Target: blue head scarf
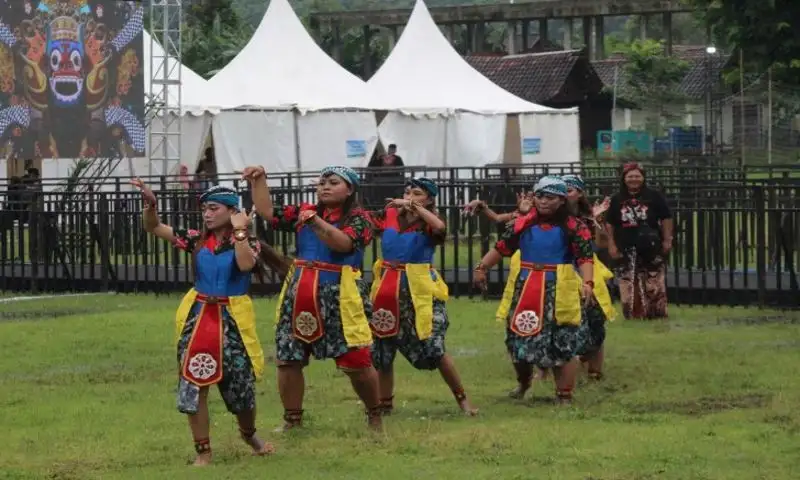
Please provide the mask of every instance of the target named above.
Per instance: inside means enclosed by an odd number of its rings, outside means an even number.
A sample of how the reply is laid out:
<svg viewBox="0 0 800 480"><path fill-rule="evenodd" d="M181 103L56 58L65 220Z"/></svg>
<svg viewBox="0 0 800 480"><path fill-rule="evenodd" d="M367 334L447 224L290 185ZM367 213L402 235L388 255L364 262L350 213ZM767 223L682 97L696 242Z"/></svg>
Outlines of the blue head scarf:
<svg viewBox="0 0 800 480"><path fill-rule="evenodd" d="M232 188L220 185L216 185L211 187L199 197L200 203L213 202L221 204L238 210L239 206L239 194Z"/></svg>
<svg viewBox="0 0 800 480"><path fill-rule="evenodd" d="M538 181L534 187L534 194L538 194L553 195L565 197L567 196L567 184L560 177L554 176L544 176Z"/></svg>
<svg viewBox="0 0 800 480"><path fill-rule="evenodd" d="M406 185L419 188L427 192L430 197L434 197L438 196L439 190L438 186L430 179L425 177L415 177L407 180Z"/></svg>
<svg viewBox="0 0 800 480"><path fill-rule="evenodd" d="M564 175L561 177L564 182L568 188L573 188L580 191L585 191L585 184L581 177L577 175Z"/></svg>
<svg viewBox="0 0 800 480"><path fill-rule="evenodd" d="M329 166L322 169L321 174L322 177L328 176L332 174L340 177L353 188L357 187L360 183L360 177L358 173L350 167L344 166Z"/></svg>

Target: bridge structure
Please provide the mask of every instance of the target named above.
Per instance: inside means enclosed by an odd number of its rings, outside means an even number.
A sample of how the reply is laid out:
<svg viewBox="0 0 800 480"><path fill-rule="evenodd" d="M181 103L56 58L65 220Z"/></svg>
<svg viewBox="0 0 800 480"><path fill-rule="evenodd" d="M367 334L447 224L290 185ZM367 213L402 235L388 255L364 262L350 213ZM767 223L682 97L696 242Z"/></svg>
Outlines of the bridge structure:
<svg viewBox="0 0 800 480"><path fill-rule="evenodd" d="M604 22L605 17L639 15L644 19L641 23L641 36L646 38L649 20L661 17L668 54L672 49L672 18L675 14L693 11L682 0L530 0L521 2L510 0L506 3L436 7L428 7L435 22L442 27L446 36L453 42L458 34L463 34L468 53L479 53L485 41L486 25L492 23L505 23L507 33L506 48L508 55L527 50L532 25L538 25L538 38L550 41L548 29L549 20L560 19L564 21L562 45L565 49L574 48L573 41L577 23L582 30L583 46L587 48L591 59L603 59L605 55L603 39L605 35ZM357 27L362 27L365 54L369 53L371 39L376 35L389 35L390 43L396 42L411 13L411 9L385 9L381 10L317 12L310 14L310 24L317 35L323 25L329 27L333 35L332 56L340 62L342 48L341 31ZM373 66L365 61L363 74L366 79L371 75Z"/></svg>

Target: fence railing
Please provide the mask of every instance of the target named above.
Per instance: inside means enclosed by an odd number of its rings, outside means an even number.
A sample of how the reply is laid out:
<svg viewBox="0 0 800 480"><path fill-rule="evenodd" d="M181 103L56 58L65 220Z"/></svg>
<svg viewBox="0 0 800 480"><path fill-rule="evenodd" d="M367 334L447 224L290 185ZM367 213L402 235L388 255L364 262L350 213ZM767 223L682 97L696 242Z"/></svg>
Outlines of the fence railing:
<svg viewBox="0 0 800 480"><path fill-rule="evenodd" d="M800 256L800 209L798 205L800 179L791 174L750 178L745 174L717 169L672 169L655 174L648 170L648 177L663 191L673 209L676 225L675 249L670 255L667 281L671 303L796 307L800 302L796 270ZM125 179L109 179L97 189L67 192L27 190L23 199L15 198L0 213L0 289L32 291L133 291L166 292L185 290L191 282L189 255L143 232L140 194L129 189ZM424 173L440 182L438 209L448 222L447 242L437 251L435 264L450 286L453 297L479 295L472 287L472 268L493 245L501 228L481 218L462 217L461 208L468 199L482 198L498 211L513 210L516 191L529 187L540 172L521 167L489 169L426 169ZM162 221L177 227L199 226L201 221L197 203L198 191L175 188L164 178L150 182L157 194ZM413 173L408 169L366 178L362 188L367 209L382 208L384 198L401 193L403 178ZM314 189L309 183L316 175L306 174L271 179L274 203L280 205L313 201ZM590 196L612 193L619 188L615 169L584 173ZM294 235L267 230L260 222L257 230L262 239L287 255L295 253ZM505 262L490 273L488 295L499 295L508 269ZM280 282L273 274L253 286L261 293L277 293ZM370 267L379 254L379 241L369 246L364 261L365 277L370 278ZM249 207L249 196L244 189L243 202Z"/></svg>

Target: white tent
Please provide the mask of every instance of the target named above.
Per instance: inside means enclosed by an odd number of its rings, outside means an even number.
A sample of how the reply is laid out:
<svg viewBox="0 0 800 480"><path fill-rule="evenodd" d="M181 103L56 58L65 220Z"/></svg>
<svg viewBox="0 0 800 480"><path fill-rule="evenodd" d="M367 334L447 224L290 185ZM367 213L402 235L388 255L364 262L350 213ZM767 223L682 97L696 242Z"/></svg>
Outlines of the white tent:
<svg viewBox="0 0 800 480"><path fill-rule="evenodd" d="M505 160L518 162L521 154L523 162L548 163L570 163L579 161L580 149L579 125L577 109L559 110L530 103L506 91L474 69L455 51L433 20L423 0L418 0L400 39L380 69L367 83L372 94L389 102L389 112L379 127L380 137L384 144L396 143L407 165L480 166Z"/></svg>
<svg viewBox="0 0 800 480"><path fill-rule="evenodd" d="M377 126L373 110L376 105L370 98L363 81L340 66L321 49L307 31L286 0L272 0L259 26L250 41L236 57L208 82L214 93L205 107L223 110L214 119L212 127L218 171L232 171L254 162L262 163L271 171L315 170L333 163L363 164L377 143Z"/></svg>

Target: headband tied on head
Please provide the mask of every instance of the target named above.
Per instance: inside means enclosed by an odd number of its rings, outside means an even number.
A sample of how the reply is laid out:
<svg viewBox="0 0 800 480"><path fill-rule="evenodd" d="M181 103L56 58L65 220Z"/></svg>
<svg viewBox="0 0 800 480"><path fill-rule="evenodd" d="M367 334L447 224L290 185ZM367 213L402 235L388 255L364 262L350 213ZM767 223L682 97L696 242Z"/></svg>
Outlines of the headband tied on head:
<svg viewBox="0 0 800 480"><path fill-rule="evenodd" d="M534 187L534 194L541 194L565 197L567 196L567 185L562 179L556 176L543 176Z"/></svg>
<svg viewBox="0 0 800 480"><path fill-rule="evenodd" d="M568 188L573 188L580 191L585 191L585 184L581 177L577 175L569 174L570 175L565 175L561 177L564 182Z"/></svg>
<svg viewBox="0 0 800 480"><path fill-rule="evenodd" d="M231 188L225 186L217 185L210 188L199 197L200 203L213 202L221 204L229 207L239 209L239 196L238 192Z"/></svg>
<svg viewBox="0 0 800 480"><path fill-rule="evenodd" d="M643 176L645 172L645 171L643 167L637 162L631 162L623 165L622 172L623 177L628 173L632 171L637 170L641 172Z"/></svg>
<svg viewBox="0 0 800 480"><path fill-rule="evenodd" d="M438 196L439 190L438 186L430 179L425 177L416 177L409 179L405 185L419 188L425 191L430 197L434 197Z"/></svg>
<svg viewBox="0 0 800 480"><path fill-rule="evenodd" d="M329 166L322 169L321 176L324 177L331 175L337 175L352 187L357 187L360 183L360 176L356 171L349 167L339 165L341 166Z"/></svg>

